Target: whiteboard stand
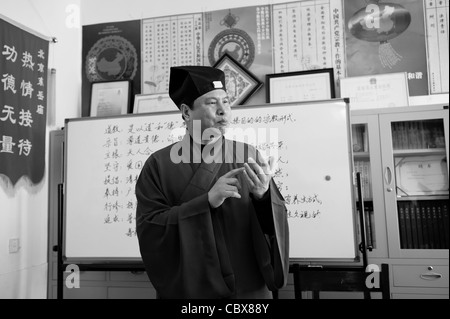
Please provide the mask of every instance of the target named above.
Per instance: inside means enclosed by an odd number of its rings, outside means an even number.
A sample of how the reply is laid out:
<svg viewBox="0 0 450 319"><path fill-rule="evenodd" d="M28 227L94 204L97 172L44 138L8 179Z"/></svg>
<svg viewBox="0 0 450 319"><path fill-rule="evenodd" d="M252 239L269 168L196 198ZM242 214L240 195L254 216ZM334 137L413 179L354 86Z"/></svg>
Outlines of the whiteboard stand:
<svg viewBox="0 0 450 319"><path fill-rule="evenodd" d="M353 291L363 291L365 299L371 299L370 289L365 287L365 279L370 274L365 271L368 265L367 254L367 249L371 250L372 246L366 246L365 218L363 192L361 182L361 173L357 172L356 177L357 190L359 199L358 206L360 222L361 242L359 245L359 249L362 255L362 266L350 266L346 267L334 266L329 267L312 265L302 266L297 263L291 265L289 273L293 273L294 281L294 291L296 299L302 299L302 291L313 290L313 295L314 299L318 299L320 289L331 291ZM388 269L384 266L382 271L386 272ZM377 289L371 291L382 291ZM305 272L307 275L302 276Z"/></svg>
<svg viewBox="0 0 450 319"><path fill-rule="evenodd" d="M54 246L53 250L57 252L57 299L63 299L63 295L64 269L62 254L62 235L63 219L62 221L63 215L63 183L58 184L58 214L57 229L58 227L57 234L57 246Z"/></svg>
<svg viewBox="0 0 450 319"><path fill-rule="evenodd" d="M372 246L368 247L366 243L366 234L365 227L366 223L365 218L364 204L363 191L361 183L361 173L357 171L356 175L357 189L359 201L358 202L359 210L361 238L361 242L359 246L359 249L362 255L363 263L364 270L365 270L368 264L367 255L367 249L368 249L372 250Z"/></svg>
<svg viewBox="0 0 450 319"><path fill-rule="evenodd" d="M64 191L64 184L58 184L58 241L58 245L53 247L53 251L57 252L57 299L63 299L64 287L64 274L65 270L69 264L64 262L63 253L63 229L64 225L63 220L64 199L63 201ZM145 268L143 264L79 264L77 265L80 271L86 271L84 270L95 271L129 271L133 273L138 272L144 272Z"/></svg>

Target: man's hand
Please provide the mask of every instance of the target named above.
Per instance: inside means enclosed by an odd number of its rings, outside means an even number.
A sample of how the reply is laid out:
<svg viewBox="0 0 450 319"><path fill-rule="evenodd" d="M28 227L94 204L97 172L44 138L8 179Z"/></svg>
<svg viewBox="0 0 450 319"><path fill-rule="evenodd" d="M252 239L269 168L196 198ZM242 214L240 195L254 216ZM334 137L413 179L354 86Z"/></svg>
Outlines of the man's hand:
<svg viewBox="0 0 450 319"><path fill-rule="evenodd" d="M269 188L270 181L273 175L274 161L271 156L268 163L262 156L261 159L261 166L257 164L255 160L251 156L248 160L248 163L244 163L244 167L245 169L244 173L247 184L250 191L256 199L261 199Z"/></svg>
<svg viewBox="0 0 450 319"><path fill-rule="evenodd" d="M241 186L238 179L233 177L245 171L245 167L241 167L230 171L219 178L211 189L208 193L208 200L211 207L216 208L222 205L226 198L231 197L237 198L241 199L241 195L239 193Z"/></svg>

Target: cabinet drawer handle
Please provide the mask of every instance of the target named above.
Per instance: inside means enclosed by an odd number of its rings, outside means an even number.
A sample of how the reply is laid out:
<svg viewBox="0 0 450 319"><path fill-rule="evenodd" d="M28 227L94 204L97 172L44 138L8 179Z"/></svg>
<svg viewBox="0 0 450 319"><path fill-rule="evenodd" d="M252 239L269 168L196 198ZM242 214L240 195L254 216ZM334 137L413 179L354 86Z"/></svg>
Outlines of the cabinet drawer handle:
<svg viewBox="0 0 450 319"><path fill-rule="evenodd" d="M384 176L386 185L391 185L392 181L392 173L390 167L385 167L385 171Z"/></svg>
<svg viewBox="0 0 450 319"><path fill-rule="evenodd" d="M420 277L425 280L437 280L441 278L442 278L442 276L441 274L432 272L433 273L429 273L421 274Z"/></svg>

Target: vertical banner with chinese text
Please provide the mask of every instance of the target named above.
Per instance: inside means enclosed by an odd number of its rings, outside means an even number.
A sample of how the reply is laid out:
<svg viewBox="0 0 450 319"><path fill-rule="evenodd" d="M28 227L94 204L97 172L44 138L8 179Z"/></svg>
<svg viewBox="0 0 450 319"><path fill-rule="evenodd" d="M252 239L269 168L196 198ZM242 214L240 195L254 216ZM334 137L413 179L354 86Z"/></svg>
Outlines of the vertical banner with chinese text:
<svg viewBox="0 0 450 319"><path fill-rule="evenodd" d="M0 174L6 175L14 186L23 175L27 177L35 185L43 179L45 168L45 142L47 103L47 73L49 42L9 23L0 19L0 103Z"/></svg>

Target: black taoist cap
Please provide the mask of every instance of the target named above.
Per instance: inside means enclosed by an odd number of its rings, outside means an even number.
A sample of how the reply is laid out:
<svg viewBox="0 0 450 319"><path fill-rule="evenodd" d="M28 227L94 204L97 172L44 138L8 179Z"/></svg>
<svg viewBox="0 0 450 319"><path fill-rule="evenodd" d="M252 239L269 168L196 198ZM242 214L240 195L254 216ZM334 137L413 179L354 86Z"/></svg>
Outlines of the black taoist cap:
<svg viewBox="0 0 450 319"><path fill-rule="evenodd" d="M182 103L192 106L192 103L199 97L215 89L222 89L226 92L225 75L222 70L206 66L180 66L178 67L171 67L170 71L169 96L180 109Z"/></svg>

